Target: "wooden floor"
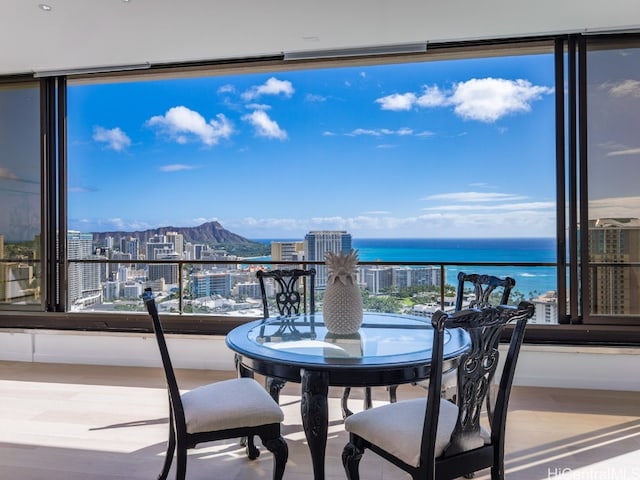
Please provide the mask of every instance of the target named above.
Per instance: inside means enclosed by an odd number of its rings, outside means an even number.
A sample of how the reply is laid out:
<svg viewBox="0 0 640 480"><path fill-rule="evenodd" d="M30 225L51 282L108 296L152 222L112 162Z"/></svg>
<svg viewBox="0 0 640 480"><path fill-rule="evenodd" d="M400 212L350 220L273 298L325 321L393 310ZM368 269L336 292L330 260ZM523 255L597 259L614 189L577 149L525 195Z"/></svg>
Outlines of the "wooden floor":
<svg viewBox="0 0 640 480"><path fill-rule="evenodd" d="M167 434L167 400L161 370L152 368L88 366L0 362L0 478L15 480L74 480L155 479L161 468ZM640 480L640 393L515 387L509 412L506 463L508 480ZM266 451L255 461L249 461L236 442L208 444L191 452L188 460L187 479L253 480L271 478L271 455ZM284 433L290 450L285 479L304 480L313 478L299 412L299 385L289 383L283 392L281 403L285 411ZM339 454L347 440L342 425L338 400L339 390L334 390L330 402L330 430L327 448L327 479L344 479ZM362 480L403 480L409 477L368 452L361 461ZM232 376L232 372L178 371L180 386L185 389ZM419 387L405 386L398 391L400 399L425 394ZM352 393L352 410L361 406L361 391ZM382 402L385 390L376 388L376 398ZM475 475L478 480L489 479L487 471Z"/></svg>

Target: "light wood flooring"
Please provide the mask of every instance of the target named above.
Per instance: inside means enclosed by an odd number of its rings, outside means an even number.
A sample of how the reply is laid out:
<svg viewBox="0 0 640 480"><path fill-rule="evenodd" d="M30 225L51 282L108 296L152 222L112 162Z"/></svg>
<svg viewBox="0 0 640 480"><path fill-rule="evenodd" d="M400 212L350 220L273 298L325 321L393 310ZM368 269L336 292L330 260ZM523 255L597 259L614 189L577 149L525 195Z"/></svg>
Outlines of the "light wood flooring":
<svg viewBox="0 0 640 480"><path fill-rule="evenodd" d="M168 432L166 391L160 369L144 368L0 362L0 479L23 480L120 480L156 479L162 465ZM640 392L620 392L548 388L514 387L508 420L506 464L508 480L640 480ZM186 477L191 480L247 480L271 478L272 457L265 449L257 461L249 461L237 442L207 444L190 452ZM283 429L291 453L284 478L294 480L312 479L309 455L302 429L299 408L299 384L287 384L280 399L286 415ZM345 479L339 456L347 439L342 427L339 404L340 390L334 389L330 401L330 426L326 462L327 480ZM407 476L367 451L360 466L363 480L405 480ZM180 386L186 390L201 384L232 377L234 372L178 370ZM419 387L403 386L399 391L399 399L425 394ZM354 410L361 406L362 392L354 389L351 404ZM384 401L385 389L375 389L375 400ZM487 471L475 475L477 480L489 479Z"/></svg>

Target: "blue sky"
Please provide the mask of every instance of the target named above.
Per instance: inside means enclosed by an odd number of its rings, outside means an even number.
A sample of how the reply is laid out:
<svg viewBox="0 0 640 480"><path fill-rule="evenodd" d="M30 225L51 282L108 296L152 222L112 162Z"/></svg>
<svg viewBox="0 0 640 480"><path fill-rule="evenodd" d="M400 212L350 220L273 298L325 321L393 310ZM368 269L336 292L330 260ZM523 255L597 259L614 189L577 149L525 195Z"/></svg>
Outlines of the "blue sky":
<svg viewBox="0 0 640 480"><path fill-rule="evenodd" d="M250 238L301 238L308 230L345 229L357 237L552 237L555 233L555 172L553 59L552 54L322 69L268 71L248 74L70 86L68 109L69 228L85 231L137 230L161 226L192 226L215 219L231 231Z"/></svg>

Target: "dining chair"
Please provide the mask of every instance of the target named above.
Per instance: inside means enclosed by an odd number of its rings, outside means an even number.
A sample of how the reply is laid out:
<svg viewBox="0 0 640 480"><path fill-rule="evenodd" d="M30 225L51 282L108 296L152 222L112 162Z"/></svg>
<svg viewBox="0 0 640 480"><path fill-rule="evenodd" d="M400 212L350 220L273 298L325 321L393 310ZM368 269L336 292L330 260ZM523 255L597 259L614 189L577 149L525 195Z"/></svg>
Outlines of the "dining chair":
<svg viewBox="0 0 640 480"><path fill-rule="evenodd" d="M281 316L300 314L301 304L304 311L308 303L309 314L315 314L315 281L316 269L277 269L269 271L261 270L255 272L260 284L263 307L263 318L270 318L269 297L267 293L266 279L273 279L275 290L274 294L277 311ZM286 382L269 376L266 380L268 390L274 399L278 400L280 390L284 387ZM341 404L343 419L352 413L347 406L351 389L347 386L343 391ZM300 293L299 279L307 277L306 281L308 302L303 302L304 297ZM365 396L364 403L367 408L371 408L371 387L365 387ZM395 402L395 388L390 396Z"/></svg>
<svg viewBox="0 0 640 480"><path fill-rule="evenodd" d="M510 294L516 283L515 279L508 277L501 278L496 276L484 274L459 272L457 276L458 283L456 292L455 311L461 311L463 307L468 308L480 308L497 304L508 305ZM454 402L456 399L457 389L456 374L455 369L444 373L441 384L441 396ZM490 387L486 402L487 404L487 414L491 418L493 408L492 403L492 391ZM469 292L469 287L473 290L474 296L472 300L467 305L463 305L465 296ZM418 382L416 384L426 389L428 388L429 380ZM499 302L493 301L497 295L499 295Z"/></svg>
<svg viewBox="0 0 640 480"><path fill-rule="evenodd" d="M505 429L509 399L519 353L528 320L534 315L535 307L531 302L522 302L517 306L500 305L476 309L468 309L448 314L438 310L431 319L434 330L428 396L391 403L353 414L346 419L344 425L350 439L342 453L343 463L348 480L359 480L359 463L365 450L369 449L406 472L415 480L448 480L464 476L472 476L476 471L491 467L491 480L504 480L504 455ZM446 336L445 329L462 328L470 335L471 348L460 357L458 372L459 393L455 404L440 397L443 368L443 346ZM500 337L504 334L510 334L509 346L500 376L494 415L487 429L480 425L482 406L498 366ZM516 322L513 328L504 328L510 322Z"/></svg>
<svg viewBox="0 0 640 480"><path fill-rule="evenodd" d="M474 293L474 297L466 307L471 308L476 307L480 308L495 304L500 304L504 305L508 304L511 291L515 287L516 281L512 277L508 277L501 278L496 276L484 274L459 272L457 277L458 283L456 292L455 311L462 311L467 284L471 286ZM491 300L497 295L500 295L499 303Z"/></svg>
<svg viewBox="0 0 640 480"><path fill-rule="evenodd" d="M512 291L516 284L516 280L509 276L502 278L493 275L485 274L459 272L457 277L458 283L456 292L455 311L460 311L464 308L481 308L496 304L507 305ZM451 400L454 402L457 390L455 372L450 372L449 374L445 373L443 377L442 387L442 396ZM493 407L493 398L492 389L490 385L486 401L487 410L487 415L491 418ZM465 296L468 291L469 286L473 291L473 297L467 305L463 305Z"/></svg>
<svg viewBox="0 0 640 480"><path fill-rule="evenodd" d="M269 296L267 290L266 279L272 279L275 291L274 295L277 312L281 316L298 315L301 311L315 314L315 278L316 272L315 268L303 269L296 268L294 269L276 269L268 271L260 270L255 273L259 281L263 308L263 315L266 320L270 315ZM277 378L266 377L266 387L273 398L278 402L279 394L286 382ZM303 286L300 281L304 280Z"/></svg>
<svg viewBox="0 0 640 480"><path fill-rule="evenodd" d="M187 450L194 448L200 443L258 435L263 444L273 455L273 480L282 480L288 456L288 446L281 434L281 423L284 418L283 411L259 383L250 378L240 378L221 381L198 387L185 393L180 394L154 297L151 288L146 288L143 294L143 301L152 320L153 328L161 356L169 398L169 436L166 455L163 468L158 478L163 480L167 478L175 452L177 458L175 479L182 480L186 477ZM246 446L249 459L255 459L259 454L258 448Z"/></svg>
<svg viewBox="0 0 640 480"><path fill-rule="evenodd" d="M263 312L264 318L269 318L270 314L269 301L269 297L267 294L266 279L268 278L273 280L276 289L275 296L276 308L280 316L299 314L301 307L305 313L308 305L309 313L314 315L315 311L315 280L316 270L312 268L308 269L277 269L269 271L260 270L255 273L259 281L263 306ZM302 294L301 292L300 279L306 279L305 285L302 286Z"/></svg>

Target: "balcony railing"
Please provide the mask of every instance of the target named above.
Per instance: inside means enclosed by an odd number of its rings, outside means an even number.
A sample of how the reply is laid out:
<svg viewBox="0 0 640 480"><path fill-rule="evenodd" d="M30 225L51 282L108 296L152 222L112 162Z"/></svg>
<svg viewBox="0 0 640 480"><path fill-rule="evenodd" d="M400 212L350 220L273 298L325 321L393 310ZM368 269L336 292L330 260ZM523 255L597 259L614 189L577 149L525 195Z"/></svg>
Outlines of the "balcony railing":
<svg viewBox="0 0 640 480"><path fill-rule="evenodd" d="M143 288L149 286L159 294L158 305L163 312L178 315L206 315L253 318L263 316L259 285L254 273L260 269L306 267L314 266L320 271L316 281L316 307L321 311L323 290L327 278L322 275L324 262L272 261L243 259L239 260L139 260L69 259L69 294L68 311L128 313L144 310L140 297ZM359 263L359 281L363 289L365 309L429 314L437 308L453 308L457 271L475 271L501 276L527 275L545 277L550 288L524 290L517 282L513 297L515 301L534 298L556 290L557 264L553 262L540 263L530 262L428 262L364 261ZM93 282L77 288L75 275ZM543 302L550 303L555 299L555 295L547 295ZM557 309L552 310L556 318L549 319L547 323L557 323Z"/></svg>

